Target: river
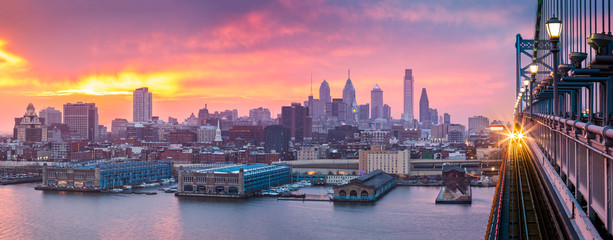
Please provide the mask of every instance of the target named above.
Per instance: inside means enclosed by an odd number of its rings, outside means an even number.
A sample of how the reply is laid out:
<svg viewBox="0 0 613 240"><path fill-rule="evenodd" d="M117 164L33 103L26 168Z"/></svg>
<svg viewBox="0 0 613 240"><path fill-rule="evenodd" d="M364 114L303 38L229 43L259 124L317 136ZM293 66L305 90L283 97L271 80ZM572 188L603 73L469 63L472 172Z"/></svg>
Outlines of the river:
<svg viewBox="0 0 613 240"><path fill-rule="evenodd" d="M45 192L34 190L34 184L0 186L0 239L343 239L480 239L484 236L495 188L473 188L473 203L469 205L436 205L434 201L439 191L439 187L413 187L399 186L375 203L369 204L322 202L284 201L263 197L244 200L207 200L196 198L178 198L172 194L160 192L156 195ZM326 187L311 187L300 190L309 193L326 193ZM154 192L158 189L147 189Z"/></svg>

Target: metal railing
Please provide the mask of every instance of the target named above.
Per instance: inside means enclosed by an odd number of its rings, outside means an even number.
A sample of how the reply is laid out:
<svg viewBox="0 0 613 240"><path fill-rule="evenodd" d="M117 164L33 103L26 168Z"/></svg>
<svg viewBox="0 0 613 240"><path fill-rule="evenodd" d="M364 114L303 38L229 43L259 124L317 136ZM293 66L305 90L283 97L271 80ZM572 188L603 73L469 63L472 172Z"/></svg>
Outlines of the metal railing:
<svg viewBox="0 0 613 240"><path fill-rule="evenodd" d="M529 135L537 144L546 157L554 167L559 176L564 180L574 197L581 205L595 226L603 226L608 234L613 234L613 210L610 201L613 197L612 185L613 159L613 128L609 126L598 126L590 122L586 123L579 120L568 119L556 116L541 114L523 114L522 121Z"/></svg>

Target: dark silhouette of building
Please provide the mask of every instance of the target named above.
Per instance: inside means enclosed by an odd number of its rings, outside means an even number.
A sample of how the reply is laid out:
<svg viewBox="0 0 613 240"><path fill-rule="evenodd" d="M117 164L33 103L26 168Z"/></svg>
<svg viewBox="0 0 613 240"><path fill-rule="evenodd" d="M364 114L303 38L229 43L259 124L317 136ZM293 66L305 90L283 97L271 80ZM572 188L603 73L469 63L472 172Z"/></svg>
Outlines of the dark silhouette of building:
<svg viewBox="0 0 613 240"><path fill-rule="evenodd" d="M422 88L422 91L420 99L420 114L419 119L422 124L426 124L430 125L431 123L431 115L430 111L429 102L426 90L425 88Z"/></svg>
<svg viewBox="0 0 613 240"><path fill-rule="evenodd" d="M293 140L300 142L304 140L304 138L312 138L312 120L310 116L309 118L308 108L303 106L298 103L292 103L291 106L282 106L281 126L282 125L290 130L290 135Z"/></svg>
<svg viewBox="0 0 613 240"><path fill-rule="evenodd" d="M333 129L328 131L328 140L331 141L342 141L348 139L353 139L355 135L360 133L360 132L357 127L349 125L344 125L342 126L338 126Z"/></svg>
<svg viewBox="0 0 613 240"><path fill-rule="evenodd" d="M346 122L348 114L347 113L347 108L348 110L347 104L344 103L342 99L333 99L332 102L327 103L326 106L326 111L325 113L326 119L331 120L335 120L339 122Z"/></svg>
<svg viewBox="0 0 613 240"><path fill-rule="evenodd" d="M289 129L281 125L273 125L265 127L265 148L266 152L270 152L274 151L281 154L284 158L287 154L288 156L289 149L290 133Z"/></svg>
<svg viewBox="0 0 613 240"><path fill-rule="evenodd" d="M252 144L257 145L265 141L265 137L264 129L260 126L233 126L229 131L229 140L234 141L238 139L241 139Z"/></svg>
<svg viewBox="0 0 613 240"><path fill-rule="evenodd" d="M159 140L159 132L158 128L148 124L144 125L140 124L136 124L133 126L128 126L126 129L126 138L129 139L139 140L147 142L158 142Z"/></svg>
<svg viewBox="0 0 613 240"><path fill-rule="evenodd" d="M184 130L180 129L169 133L168 137L168 141L172 144L183 144L192 143L197 141L197 134L188 130Z"/></svg>
<svg viewBox="0 0 613 240"><path fill-rule="evenodd" d="M368 103L367 104L361 105L359 105L358 110L358 119L360 122L364 121L368 121L369 119L369 107L370 107Z"/></svg>
<svg viewBox="0 0 613 240"><path fill-rule="evenodd" d="M445 124L449 124L451 123L450 120L450 114L446 113L444 113L444 119L443 123Z"/></svg>

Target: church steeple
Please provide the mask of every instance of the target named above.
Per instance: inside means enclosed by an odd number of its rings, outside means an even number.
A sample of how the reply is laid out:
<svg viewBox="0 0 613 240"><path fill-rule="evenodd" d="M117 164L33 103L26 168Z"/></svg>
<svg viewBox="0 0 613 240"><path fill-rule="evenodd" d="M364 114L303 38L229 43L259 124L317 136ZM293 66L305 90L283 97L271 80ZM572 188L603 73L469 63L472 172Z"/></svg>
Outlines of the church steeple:
<svg viewBox="0 0 613 240"><path fill-rule="evenodd" d="M222 142L223 140L221 134L220 124L220 120L218 119L217 127L216 129L216 133L214 141L218 143L218 142Z"/></svg>

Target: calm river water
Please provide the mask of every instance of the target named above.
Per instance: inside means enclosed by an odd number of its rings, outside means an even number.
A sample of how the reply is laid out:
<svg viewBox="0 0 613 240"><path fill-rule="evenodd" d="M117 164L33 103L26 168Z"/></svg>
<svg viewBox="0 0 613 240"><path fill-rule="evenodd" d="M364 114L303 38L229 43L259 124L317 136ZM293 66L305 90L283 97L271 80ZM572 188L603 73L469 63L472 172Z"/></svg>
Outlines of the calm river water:
<svg viewBox="0 0 613 240"><path fill-rule="evenodd" d="M160 192L156 195L110 194L94 194L36 191L33 184L0 186L0 239L340 239L344 238L355 239L483 239L495 188L473 188L473 203L469 205L435 205L434 200L440 188L434 187L397 187L374 204L355 204L324 202L278 201L274 198L253 198L246 200L206 200L190 198L178 198L171 194ZM302 188L303 192L325 194L327 188L323 187ZM147 189L154 192L158 189Z"/></svg>

